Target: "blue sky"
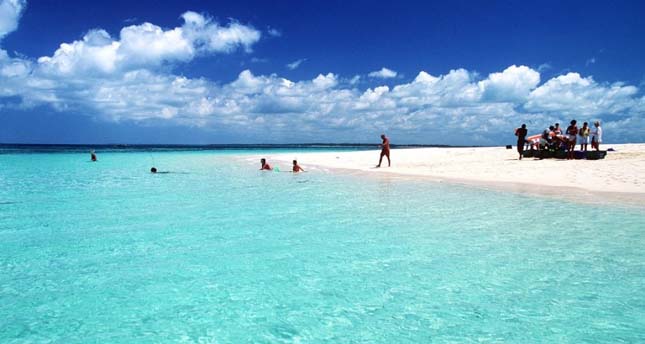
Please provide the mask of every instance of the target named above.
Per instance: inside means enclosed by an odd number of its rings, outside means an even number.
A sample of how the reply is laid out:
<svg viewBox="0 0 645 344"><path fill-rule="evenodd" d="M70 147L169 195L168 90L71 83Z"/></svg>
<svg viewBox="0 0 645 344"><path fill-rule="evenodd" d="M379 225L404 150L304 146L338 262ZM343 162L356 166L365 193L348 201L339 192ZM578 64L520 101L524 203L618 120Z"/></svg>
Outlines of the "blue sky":
<svg viewBox="0 0 645 344"><path fill-rule="evenodd" d="M534 133L555 122L602 120L608 142L644 142L645 134L645 50L645 25L639 15L645 12L643 1L596 2L580 1L453 1L449 2L297 1L177 1L97 2L0 0L0 142L51 143L212 143L375 142L381 132L387 132L395 143L460 144L504 144L513 141L512 129L525 122Z"/></svg>

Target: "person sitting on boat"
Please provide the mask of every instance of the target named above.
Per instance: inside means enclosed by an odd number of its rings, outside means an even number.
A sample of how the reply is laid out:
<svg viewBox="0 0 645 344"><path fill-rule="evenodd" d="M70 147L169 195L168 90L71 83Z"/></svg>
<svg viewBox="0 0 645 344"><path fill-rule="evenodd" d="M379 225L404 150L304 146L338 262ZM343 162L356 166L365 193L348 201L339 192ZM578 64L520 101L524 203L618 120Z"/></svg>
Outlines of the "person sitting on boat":
<svg viewBox="0 0 645 344"><path fill-rule="evenodd" d="M546 149L550 149L552 148L553 140L555 136L554 130L554 126L550 126L550 127L545 129L542 134L540 140L540 145L545 147Z"/></svg>
<svg viewBox="0 0 645 344"><path fill-rule="evenodd" d="M267 162L265 158L262 158L261 161L261 169L259 170L269 170L269 171L273 170L272 168Z"/></svg>
<svg viewBox="0 0 645 344"><path fill-rule="evenodd" d="M537 135L533 135L526 138L527 143L528 143L531 150L540 150L540 142L542 134L535 134Z"/></svg>

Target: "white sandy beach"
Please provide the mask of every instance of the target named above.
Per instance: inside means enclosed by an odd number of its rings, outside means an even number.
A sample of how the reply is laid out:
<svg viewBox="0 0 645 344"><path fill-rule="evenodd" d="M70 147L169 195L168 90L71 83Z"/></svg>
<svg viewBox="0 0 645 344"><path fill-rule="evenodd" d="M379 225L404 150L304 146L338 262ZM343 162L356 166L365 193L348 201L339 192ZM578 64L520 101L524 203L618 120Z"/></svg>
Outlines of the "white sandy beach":
<svg viewBox="0 0 645 344"><path fill-rule="evenodd" d="M465 148L431 148L391 149L392 166L388 168L385 160L382 168L375 168L379 157L379 150L344 152L302 153L296 155L292 153L267 156L269 162L280 167L284 171L290 169L292 159L297 159L304 169L344 169L376 174L393 174L425 177L440 181L505 189L513 191L560 195L571 198L587 198L602 197L612 199L626 200L630 203L645 204L645 144L606 144L602 149L613 148L615 152L609 152L604 160L566 160L525 158L521 161L517 160L518 155L516 149L508 150L503 147Z"/></svg>

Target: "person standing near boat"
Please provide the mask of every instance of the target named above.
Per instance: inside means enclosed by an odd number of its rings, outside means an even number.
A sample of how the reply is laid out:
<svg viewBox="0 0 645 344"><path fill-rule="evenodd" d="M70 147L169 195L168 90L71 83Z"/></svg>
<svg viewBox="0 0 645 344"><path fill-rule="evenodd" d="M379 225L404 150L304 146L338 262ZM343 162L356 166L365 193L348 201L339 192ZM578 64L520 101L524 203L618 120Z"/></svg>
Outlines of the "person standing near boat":
<svg viewBox="0 0 645 344"><path fill-rule="evenodd" d="M522 160L522 157L525 144L526 140L527 131L526 124L522 124L520 128L516 128L515 132L515 136L517 136L517 150L519 154L519 160Z"/></svg>
<svg viewBox="0 0 645 344"><path fill-rule="evenodd" d="M589 142L590 129L587 122L584 122L582 128L580 128L579 135L581 138L581 143L580 150L583 151L587 151L587 146Z"/></svg>
<svg viewBox="0 0 645 344"><path fill-rule="evenodd" d="M595 121L594 124L595 128L593 132L592 133L592 138L591 143L592 149L595 148L597 152L598 150L599 152L599 145L602 141L602 129L599 121Z"/></svg>
<svg viewBox="0 0 645 344"><path fill-rule="evenodd" d="M386 137L384 133L381 136L382 141L381 148L379 163L376 167L381 167L382 160L384 156L386 156L388 161L388 167L390 167L390 143L389 138Z"/></svg>
<svg viewBox="0 0 645 344"><path fill-rule="evenodd" d="M578 133L577 122L576 120L572 120L566 130L567 138L567 159L572 160L574 159L574 152Z"/></svg>

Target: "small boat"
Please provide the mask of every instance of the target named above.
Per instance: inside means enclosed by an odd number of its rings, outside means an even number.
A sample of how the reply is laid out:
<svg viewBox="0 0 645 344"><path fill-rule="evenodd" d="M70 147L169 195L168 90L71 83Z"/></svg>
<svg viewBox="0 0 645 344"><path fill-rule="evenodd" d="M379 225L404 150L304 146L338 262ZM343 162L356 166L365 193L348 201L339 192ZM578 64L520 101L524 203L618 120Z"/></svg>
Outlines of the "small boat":
<svg viewBox="0 0 645 344"><path fill-rule="evenodd" d="M547 159L551 158L560 159L567 159L567 152L564 150L553 150L545 149L539 150L531 149L523 151L523 157L528 158L532 157L534 158ZM600 151L574 151L574 158L579 160L582 159L591 160L595 160L604 159L608 151Z"/></svg>

